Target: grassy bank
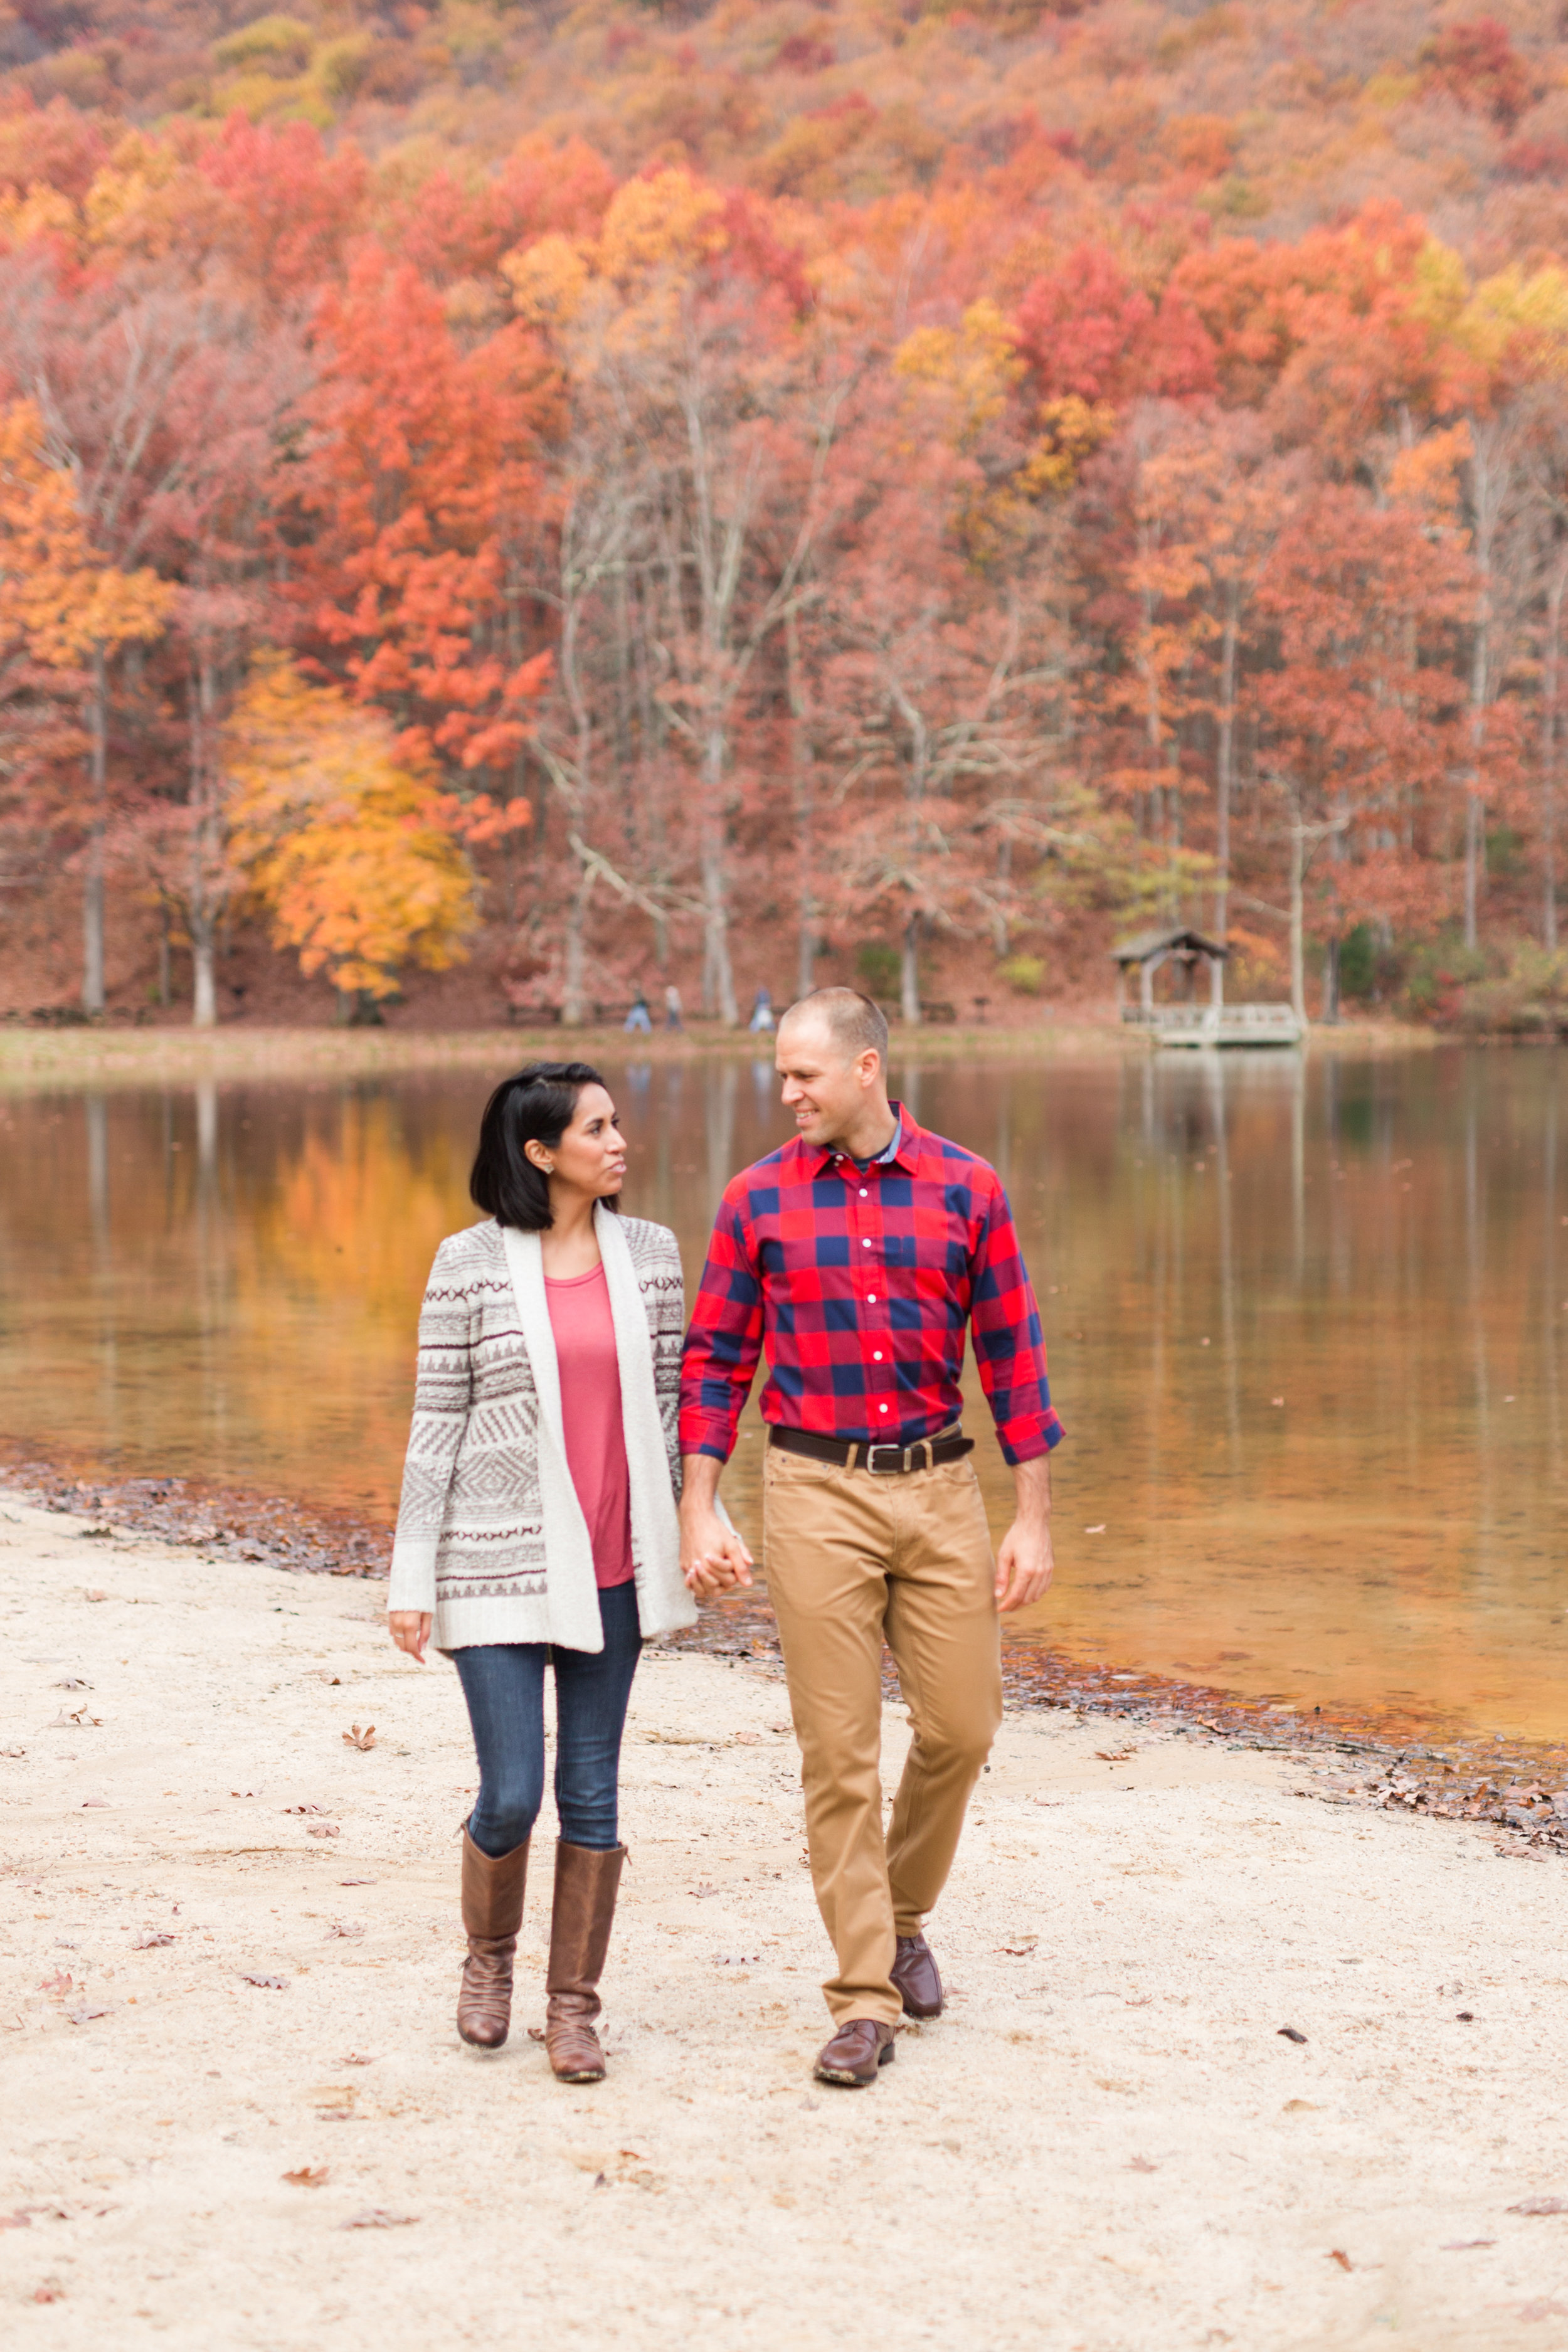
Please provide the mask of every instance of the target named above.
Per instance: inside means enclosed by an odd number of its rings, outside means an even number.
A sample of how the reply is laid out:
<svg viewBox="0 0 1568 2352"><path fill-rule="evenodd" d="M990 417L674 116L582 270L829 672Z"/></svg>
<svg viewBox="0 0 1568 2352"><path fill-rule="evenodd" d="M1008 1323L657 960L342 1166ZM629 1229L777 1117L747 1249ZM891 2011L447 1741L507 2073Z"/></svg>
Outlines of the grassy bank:
<svg viewBox="0 0 1568 2352"><path fill-rule="evenodd" d="M656 1062L767 1057L771 1040L700 1022L685 1033L629 1038L618 1026L572 1030L507 1028L449 1032L406 1029L265 1028L237 1025L212 1030L104 1026L0 1028L0 1087L29 1089L46 1086L197 1084L208 1079L352 1077L437 1068L504 1069L537 1055L564 1055ZM893 1032L893 1065L913 1057L932 1064L962 1060L1123 1058L1150 1051L1145 1036L1113 1021L1077 1018L1025 1026L933 1027ZM1394 1023L1357 1022L1310 1034L1309 1051L1342 1055L1428 1047L1441 1041L1428 1029Z"/></svg>

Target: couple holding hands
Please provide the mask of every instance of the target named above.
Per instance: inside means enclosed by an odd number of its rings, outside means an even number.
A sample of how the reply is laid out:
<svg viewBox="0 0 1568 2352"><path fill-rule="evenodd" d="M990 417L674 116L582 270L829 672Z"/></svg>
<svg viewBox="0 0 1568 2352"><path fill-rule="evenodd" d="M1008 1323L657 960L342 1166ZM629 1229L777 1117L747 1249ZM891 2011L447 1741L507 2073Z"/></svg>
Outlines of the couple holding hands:
<svg viewBox="0 0 1568 2352"><path fill-rule="evenodd" d="M984 1160L921 1128L887 1095L888 1026L875 1003L847 988L805 996L780 1022L775 1059L796 1138L732 1180L719 1209L689 1331L679 1245L668 1229L616 1213L627 1148L600 1076L583 1063L534 1063L498 1088L485 1110L470 1190L486 1219L441 1244L421 1310L416 1399L388 1601L393 1641L420 1662L431 1642L455 1663L469 1712L481 1780L463 1836L462 1914L468 1942L457 2016L463 2039L493 2049L506 2040L531 1833L543 1799L545 1670L555 1674L557 1816L545 2040L553 2073L570 2084L601 2080L605 2063L595 2027L622 1864L616 1797L621 1734L641 1643L695 1622L697 1601L752 1580L752 1558L718 1507L717 1486L761 1352L767 1351L764 1560L800 1747L810 1870L837 1965L825 1990L835 2029L816 2063L822 2081L862 2087L893 2057L897 2018L940 2014L943 1989L922 1927L942 1888L1001 1712L998 1614L1038 1599L1051 1579L1048 1454L1063 1433L1049 1399L1039 1317L1000 1178ZM966 1329L1016 1489L1016 1513L995 1561L959 1409ZM880 1775L880 1657L888 1642L914 1735L885 1831Z"/></svg>

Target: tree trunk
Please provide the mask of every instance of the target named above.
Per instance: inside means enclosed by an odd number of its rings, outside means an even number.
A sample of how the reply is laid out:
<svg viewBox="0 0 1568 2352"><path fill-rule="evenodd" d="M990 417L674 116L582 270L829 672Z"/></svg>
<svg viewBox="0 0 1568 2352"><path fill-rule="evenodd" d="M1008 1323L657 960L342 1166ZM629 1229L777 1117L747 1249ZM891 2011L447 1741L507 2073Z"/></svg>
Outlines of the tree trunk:
<svg viewBox="0 0 1568 2352"><path fill-rule="evenodd" d="M1320 1019L1324 1024L1338 1024L1341 1015L1340 982L1341 938L1336 932L1325 941L1325 955Z"/></svg>
<svg viewBox="0 0 1568 2352"><path fill-rule="evenodd" d="M912 910L907 919L902 934L900 956L900 1013L905 1024L919 1025L921 1019L920 994L919 954L922 925L920 913Z"/></svg>
<svg viewBox="0 0 1568 2352"><path fill-rule="evenodd" d="M807 736L804 695L801 688L796 618L793 609L786 617L784 632L788 703L791 721L791 771L796 831L796 891L797 908L796 998L804 998L815 988L817 923L813 876L815 800L812 751Z"/></svg>
<svg viewBox="0 0 1568 2352"><path fill-rule="evenodd" d="M1297 805L1289 830L1291 847L1289 883L1289 969L1292 1008L1299 1022L1305 1025L1307 1020L1304 982L1304 882L1306 854L1306 831Z"/></svg>
<svg viewBox="0 0 1568 2352"><path fill-rule="evenodd" d="M92 647L90 665L91 683L88 700L89 810L83 910L83 1009L89 1014L100 1014L105 1010L105 841L107 820L107 662L101 643Z"/></svg>
<svg viewBox="0 0 1568 2352"><path fill-rule="evenodd" d="M1548 625L1542 669L1541 769L1542 772L1542 940L1546 950L1554 953L1558 946L1557 900L1556 781L1562 617L1564 594L1568 588L1568 559L1563 559L1552 577L1548 594Z"/></svg>
<svg viewBox="0 0 1568 2352"><path fill-rule="evenodd" d="M1472 469L1474 516L1473 543L1480 583L1472 655L1471 699L1472 767L1468 780L1464 835L1463 908L1465 946L1473 950L1479 944L1479 899L1484 869L1484 810L1481 799L1483 748L1490 678L1490 578L1499 485L1494 473L1495 454L1485 434L1473 436Z"/></svg>
<svg viewBox="0 0 1568 2352"><path fill-rule="evenodd" d="M1216 766L1216 833L1214 928L1217 941L1226 944L1228 917L1231 802L1234 778L1236 667L1239 606L1239 585L1234 579L1226 583L1226 602L1222 638L1219 719Z"/></svg>
<svg viewBox="0 0 1568 2352"><path fill-rule="evenodd" d="M193 961L193 1026L203 1028L216 1026L216 954L223 902L221 815L209 757L210 724L216 707L216 684L210 656L204 647L197 675L191 680L191 800L193 811L190 878L187 898L188 923Z"/></svg>
<svg viewBox="0 0 1568 2352"><path fill-rule="evenodd" d="M705 826L702 851L702 886L704 914L703 1007L706 1013L716 1014L728 1026L735 1026L739 1018L728 937L728 897L722 797L726 747L723 725L716 719L708 728L704 742L703 774Z"/></svg>
<svg viewBox="0 0 1568 2352"><path fill-rule="evenodd" d="M588 1018L585 977L585 930L595 876L585 861L580 861L577 881L568 903L564 944L564 965L561 1019L563 1027L583 1026Z"/></svg>

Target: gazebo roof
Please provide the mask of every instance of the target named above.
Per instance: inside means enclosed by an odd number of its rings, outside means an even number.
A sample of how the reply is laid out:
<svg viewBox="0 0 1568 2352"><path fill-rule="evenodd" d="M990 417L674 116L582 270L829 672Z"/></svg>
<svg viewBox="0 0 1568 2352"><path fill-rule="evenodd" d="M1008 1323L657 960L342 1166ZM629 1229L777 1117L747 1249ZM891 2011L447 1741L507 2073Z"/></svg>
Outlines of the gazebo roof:
<svg viewBox="0 0 1568 2352"><path fill-rule="evenodd" d="M1228 948L1190 927L1179 927L1138 934L1117 944L1109 951L1110 958L1123 967L1146 963L1157 956L1175 954L1201 955L1223 961L1228 955Z"/></svg>

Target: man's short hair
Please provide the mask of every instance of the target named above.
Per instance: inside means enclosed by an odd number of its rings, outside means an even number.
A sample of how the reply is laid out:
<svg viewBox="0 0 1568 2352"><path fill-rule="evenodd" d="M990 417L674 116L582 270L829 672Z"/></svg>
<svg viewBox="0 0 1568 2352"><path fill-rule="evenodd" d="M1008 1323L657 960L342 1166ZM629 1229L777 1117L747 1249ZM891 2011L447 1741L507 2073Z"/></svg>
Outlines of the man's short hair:
<svg viewBox="0 0 1568 2352"><path fill-rule="evenodd" d="M853 1060L868 1050L876 1050L886 1068L889 1048L889 1026L881 1009L868 996L847 986L831 986L816 989L793 1003L784 1018L815 1016L823 1020L835 1044L847 1060Z"/></svg>

